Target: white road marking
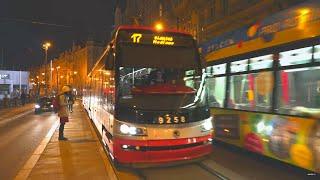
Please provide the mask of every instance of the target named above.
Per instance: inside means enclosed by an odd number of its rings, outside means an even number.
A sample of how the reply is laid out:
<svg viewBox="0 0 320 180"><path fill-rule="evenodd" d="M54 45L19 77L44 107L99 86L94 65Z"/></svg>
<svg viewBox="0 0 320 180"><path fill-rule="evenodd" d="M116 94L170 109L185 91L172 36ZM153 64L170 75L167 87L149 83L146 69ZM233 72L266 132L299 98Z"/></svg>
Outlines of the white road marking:
<svg viewBox="0 0 320 180"><path fill-rule="evenodd" d="M12 117L8 118L5 119L0 121L0 127L7 123L8 122L9 122L16 119L27 115L34 111L35 110L30 110L26 111L22 113L16 115Z"/></svg>
<svg viewBox="0 0 320 180"><path fill-rule="evenodd" d="M59 125L59 121L57 120L52 126L51 128L45 137L37 147L34 151L32 155L30 157L25 163L23 167L19 170L17 176L16 174L15 180L26 180L42 154L54 133L57 128Z"/></svg>

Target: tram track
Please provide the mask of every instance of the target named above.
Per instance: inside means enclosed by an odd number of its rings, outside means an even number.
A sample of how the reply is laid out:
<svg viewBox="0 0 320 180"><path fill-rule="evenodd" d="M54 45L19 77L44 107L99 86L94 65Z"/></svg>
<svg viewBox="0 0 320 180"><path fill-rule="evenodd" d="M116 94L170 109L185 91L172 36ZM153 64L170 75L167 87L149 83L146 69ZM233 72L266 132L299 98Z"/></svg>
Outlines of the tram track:
<svg viewBox="0 0 320 180"><path fill-rule="evenodd" d="M227 177L217 170L207 165L204 161L199 161L201 162L195 162L177 165L171 166L167 166L148 168L132 168L131 170L138 176L140 180L145 180L162 179L162 177L157 177L157 173L163 176L163 174L168 174L168 176L170 176L168 171L170 170L168 169L178 169L183 167L187 167L191 170L184 173L193 180L199 174L207 173L205 174L210 174L210 178L208 175L208 179L214 179L225 180L229 180L231 179ZM167 176L166 179L170 179ZM152 177L150 176L152 173Z"/></svg>
<svg viewBox="0 0 320 180"><path fill-rule="evenodd" d="M222 174L220 173L216 170L212 168L201 162L197 163L196 164L206 171L215 176L221 179L222 180L229 180L229 178L228 178Z"/></svg>

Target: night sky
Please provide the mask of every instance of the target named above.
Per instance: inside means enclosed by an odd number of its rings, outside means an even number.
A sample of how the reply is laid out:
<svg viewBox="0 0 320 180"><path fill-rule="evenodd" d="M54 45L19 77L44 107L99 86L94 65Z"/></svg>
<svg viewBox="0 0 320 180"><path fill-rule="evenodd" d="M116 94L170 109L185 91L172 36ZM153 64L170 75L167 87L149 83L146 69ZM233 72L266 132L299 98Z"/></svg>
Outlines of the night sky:
<svg viewBox="0 0 320 180"><path fill-rule="evenodd" d="M92 0L88 1L76 0L0 0L0 65L4 56L4 66L9 69L16 68L14 69L24 68L43 63L44 59L44 51L42 48L42 43L49 40L54 45L48 50L49 60L59 55L59 53L71 48L73 43L78 44L83 44L89 37L94 40L104 42L109 38L113 26L114 16L115 0Z"/></svg>

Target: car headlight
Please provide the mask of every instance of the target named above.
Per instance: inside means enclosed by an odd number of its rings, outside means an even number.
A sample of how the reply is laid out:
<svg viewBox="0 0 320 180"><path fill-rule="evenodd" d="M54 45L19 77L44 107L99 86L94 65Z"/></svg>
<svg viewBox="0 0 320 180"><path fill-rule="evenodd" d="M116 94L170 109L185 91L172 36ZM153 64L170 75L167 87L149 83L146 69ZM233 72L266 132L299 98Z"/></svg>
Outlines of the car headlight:
<svg viewBox="0 0 320 180"><path fill-rule="evenodd" d="M50 105L51 108L53 108L53 105Z"/></svg>
<svg viewBox="0 0 320 180"><path fill-rule="evenodd" d="M207 119L206 119L204 123L201 125L201 129L203 132L212 130L213 126L212 123L212 118L211 117Z"/></svg>
<svg viewBox="0 0 320 180"><path fill-rule="evenodd" d="M120 127L120 133L127 135L142 136L146 135L147 133L146 129L144 128L137 127L133 126L130 126L126 124L121 124Z"/></svg>
<svg viewBox="0 0 320 180"><path fill-rule="evenodd" d="M40 105L36 104L35 107L36 108L40 108Z"/></svg>

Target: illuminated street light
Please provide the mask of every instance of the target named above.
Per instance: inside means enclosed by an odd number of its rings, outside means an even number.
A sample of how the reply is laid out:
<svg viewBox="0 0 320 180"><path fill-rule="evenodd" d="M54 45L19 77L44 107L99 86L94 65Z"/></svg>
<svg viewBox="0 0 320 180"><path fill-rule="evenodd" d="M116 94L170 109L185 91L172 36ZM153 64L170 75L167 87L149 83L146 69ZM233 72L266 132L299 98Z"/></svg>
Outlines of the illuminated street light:
<svg viewBox="0 0 320 180"><path fill-rule="evenodd" d="M47 42L42 45L43 47L43 49L48 50L48 49L51 45L51 43L49 42Z"/></svg>
<svg viewBox="0 0 320 180"><path fill-rule="evenodd" d="M59 69L62 67L58 66L56 68L57 73L56 71L56 77L57 84L56 87L57 85L56 89L58 94L59 90Z"/></svg>
<svg viewBox="0 0 320 180"><path fill-rule="evenodd" d="M306 14L310 13L310 9L304 8L306 9L300 9L300 11L299 11L301 16L308 15Z"/></svg>
<svg viewBox="0 0 320 180"><path fill-rule="evenodd" d="M74 75L75 75L79 72L76 71L74 71Z"/></svg>
<svg viewBox="0 0 320 180"><path fill-rule="evenodd" d="M155 24L155 27L156 31L163 31L164 27L162 23L158 22Z"/></svg>
<svg viewBox="0 0 320 180"><path fill-rule="evenodd" d="M49 42L44 42L46 43L42 44L42 46L45 51L45 81L47 81L47 62L48 54L47 52L49 48L51 45L51 43ZM48 95L47 92L47 84L45 87L45 94ZM52 77L50 80L50 86L52 83ZM51 76L50 77L52 76L52 71L49 72L51 72Z"/></svg>

